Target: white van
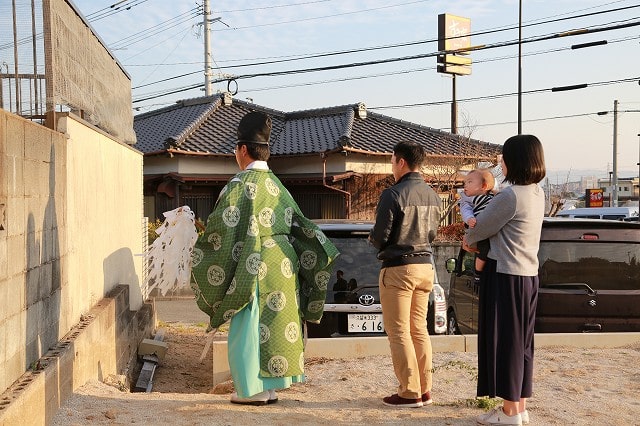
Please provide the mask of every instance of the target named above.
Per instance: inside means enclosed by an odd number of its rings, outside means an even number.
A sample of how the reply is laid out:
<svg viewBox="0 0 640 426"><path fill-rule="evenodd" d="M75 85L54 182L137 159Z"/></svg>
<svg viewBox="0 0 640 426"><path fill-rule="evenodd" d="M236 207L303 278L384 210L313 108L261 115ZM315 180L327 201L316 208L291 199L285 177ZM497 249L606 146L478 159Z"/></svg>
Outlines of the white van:
<svg viewBox="0 0 640 426"><path fill-rule="evenodd" d="M579 208L564 210L557 213L555 217L574 218L608 219L613 220L622 220L629 217L637 217L639 213L638 207L596 207L594 208Z"/></svg>

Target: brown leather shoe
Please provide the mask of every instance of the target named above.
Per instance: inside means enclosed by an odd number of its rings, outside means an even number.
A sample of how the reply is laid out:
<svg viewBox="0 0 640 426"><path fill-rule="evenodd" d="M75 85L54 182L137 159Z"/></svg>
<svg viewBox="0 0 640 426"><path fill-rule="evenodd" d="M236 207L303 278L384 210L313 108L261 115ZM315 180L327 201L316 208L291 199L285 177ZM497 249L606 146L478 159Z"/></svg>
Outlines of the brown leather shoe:
<svg viewBox="0 0 640 426"><path fill-rule="evenodd" d="M401 408L419 408L423 406L423 402L422 402L421 398L415 399L409 399L401 397L397 394L393 394L393 395L383 398L383 404L389 406Z"/></svg>

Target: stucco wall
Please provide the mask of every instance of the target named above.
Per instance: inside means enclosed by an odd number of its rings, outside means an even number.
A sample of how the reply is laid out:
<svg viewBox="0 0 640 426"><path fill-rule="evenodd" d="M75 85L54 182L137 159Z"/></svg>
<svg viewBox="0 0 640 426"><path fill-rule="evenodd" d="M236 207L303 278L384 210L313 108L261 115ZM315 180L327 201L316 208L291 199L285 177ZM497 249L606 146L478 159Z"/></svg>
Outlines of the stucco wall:
<svg viewBox="0 0 640 426"><path fill-rule="evenodd" d="M61 117L59 124L60 134L0 109L0 392L8 387L65 334L99 301L118 284L129 284L132 310L141 307L140 283L142 274L142 257L133 255L142 252L142 157L140 153L71 117Z"/></svg>

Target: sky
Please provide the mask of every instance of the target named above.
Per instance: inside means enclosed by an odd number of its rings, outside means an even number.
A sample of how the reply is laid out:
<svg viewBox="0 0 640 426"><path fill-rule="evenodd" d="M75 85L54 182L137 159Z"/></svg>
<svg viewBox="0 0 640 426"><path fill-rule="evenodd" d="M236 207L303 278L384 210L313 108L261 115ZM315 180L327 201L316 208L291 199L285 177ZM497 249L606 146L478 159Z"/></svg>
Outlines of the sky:
<svg viewBox="0 0 640 426"><path fill-rule="evenodd" d="M212 22L211 45L215 78L236 77L230 86L237 98L285 112L351 104L363 102L370 111L449 132L451 124L452 77L436 71L438 14L446 13L471 19L471 46L485 46L471 53L472 74L456 77L459 134L497 144L518 133L518 48L519 0L211 0ZM543 143L550 182L578 181L581 176L608 177L613 167L614 120L617 116L617 169L619 178L637 176L640 150L640 2L625 0L522 0L522 64L521 71L522 133L535 134ZM131 77L134 114L155 110L181 99L204 96L204 41L201 9L202 1L166 0L73 0L78 8ZM228 90L227 81L214 84L214 92ZM587 84L584 89L551 91L556 88ZM571 49L576 45L607 41L597 46ZM321 67L337 67L331 70L290 73ZM616 99L618 112L613 114Z"/></svg>

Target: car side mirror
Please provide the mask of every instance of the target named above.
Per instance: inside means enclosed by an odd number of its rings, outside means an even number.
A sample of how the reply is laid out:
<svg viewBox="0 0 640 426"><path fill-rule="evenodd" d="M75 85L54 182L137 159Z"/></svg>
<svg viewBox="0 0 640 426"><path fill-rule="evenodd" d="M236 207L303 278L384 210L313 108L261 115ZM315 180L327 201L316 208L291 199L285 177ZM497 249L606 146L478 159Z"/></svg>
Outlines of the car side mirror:
<svg viewBox="0 0 640 426"><path fill-rule="evenodd" d="M447 259L445 264L446 270L450 273L454 272L456 269L456 259L454 258L450 258L448 259Z"/></svg>

